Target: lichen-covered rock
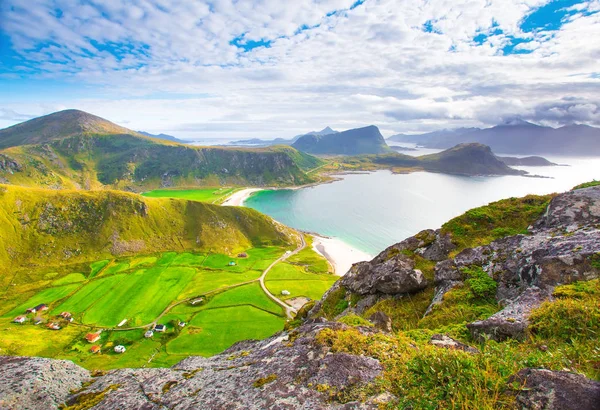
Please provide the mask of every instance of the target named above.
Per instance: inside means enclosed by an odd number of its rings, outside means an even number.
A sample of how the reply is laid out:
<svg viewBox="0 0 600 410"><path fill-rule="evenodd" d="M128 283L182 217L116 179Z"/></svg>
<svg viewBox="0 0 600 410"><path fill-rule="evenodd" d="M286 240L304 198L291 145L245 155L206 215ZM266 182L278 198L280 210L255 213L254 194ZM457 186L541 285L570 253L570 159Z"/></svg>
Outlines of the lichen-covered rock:
<svg viewBox="0 0 600 410"><path fill-rule="evenodd" d="M539 410L598 410L600 406L600 382L589 379L582 375L563 371L553 371L542 369L535 369L527 368L520 371L510 379L508 383L520 383L523 387L516 396L517 407L522 409Z"/></svg>
<svg viewBox="0 0 600 410"><path fill-rule="evenodd" d="M72 391L80 389L84 383L91 378L89 372L69 361L30 357L20 357L0 356L0 409L57 409L60 404L64 403Z"/></svg>
<svg viewBox="0 0 600 410"><path fill-rule="evenodd" d="M434 334L430 340L430 344L435 346L449 349L460 350L467 352L467 353L476 354L481 353L478 349L460 342L446 335L438 334Z"/></svg>
<svg viewBox="0 0 600 410"><path fill-rule="evenodd" d="M314 319L289 333L281 333L263 341L242 341L224 352L211 358L189 357L171 368L123 369L114 370L93 379L92 383L71 396L68 391L80 389L82 382L89 379L88 372L69 362L31 358L2 358L2 365L9 363L9 373L0 379L0 396L4 400L2 408L54 408L62 402L73 405L94 401L93 409L189 409L194 408L217 409L377 409L377 400L347 403L332 401L332 393L352 393L352 389L360 389L372 383L382 372L382 365L374 358L343 353L332 353L328 347L316 342L315 338L322 329L345 329L346 325ZM31 367L43 362L44 367L32 372ZM11 395L15 388L19 394ZM384 393L378 389L377 395Z"/></svg>
<svg viewBox="0 0 600 410"><path fill-rule="evenodd" d="M427 281L420 270L415 269L414 262L411 258L402 254L399 254L391 258L383 261L378 257L369 262L356 263L341 281L341 285L352 292L360 295L377 294L407 294L416 292L423 289L427 286Z"/></svg>

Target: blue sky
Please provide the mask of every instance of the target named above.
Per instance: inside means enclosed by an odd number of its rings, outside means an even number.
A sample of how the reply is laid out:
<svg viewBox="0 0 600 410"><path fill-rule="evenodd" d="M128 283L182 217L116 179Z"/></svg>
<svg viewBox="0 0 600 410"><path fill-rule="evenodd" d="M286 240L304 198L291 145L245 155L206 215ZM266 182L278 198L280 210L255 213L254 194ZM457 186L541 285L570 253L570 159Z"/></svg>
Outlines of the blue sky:
<svg viewBox="0 0 600 410"><path fill-rule="evenodd" d="M421 132L448 127L493 125L515 116L552 127L575 122L600 126L600 0L473 0L469 1L431 0L298 0L293 2L213 0L205 2L186 0L138 0L106 2L99 0L5 0L0 3L0 127L65 108L80 108L135 129L169 133L185 138L289 136L328 125L341 129L376 123L386 135L398 132Z"/></svg>

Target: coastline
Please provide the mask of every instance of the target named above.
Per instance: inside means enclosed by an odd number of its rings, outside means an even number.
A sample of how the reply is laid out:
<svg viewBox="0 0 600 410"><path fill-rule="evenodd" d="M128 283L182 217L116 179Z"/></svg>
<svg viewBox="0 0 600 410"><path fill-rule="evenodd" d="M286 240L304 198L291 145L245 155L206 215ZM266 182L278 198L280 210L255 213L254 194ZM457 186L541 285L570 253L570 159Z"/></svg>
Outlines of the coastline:
<svg viewBox="0 0 600 410"><path fill-rule="evenodd" d="M374 257L357 249L336 238L325 237L313 233L309 234L313 237L313 249L328 260L334 269L334 273L338 276L342 276L346 274L353 264L358 262L371 260Z"/></svg>
<svg viewBox="0 0 600 410"><path fill-rule="evenodd" d="M245 188L230 195L221 205L224 206L243 206L245 201L254 193L265 189L261 188Z"/></svg>

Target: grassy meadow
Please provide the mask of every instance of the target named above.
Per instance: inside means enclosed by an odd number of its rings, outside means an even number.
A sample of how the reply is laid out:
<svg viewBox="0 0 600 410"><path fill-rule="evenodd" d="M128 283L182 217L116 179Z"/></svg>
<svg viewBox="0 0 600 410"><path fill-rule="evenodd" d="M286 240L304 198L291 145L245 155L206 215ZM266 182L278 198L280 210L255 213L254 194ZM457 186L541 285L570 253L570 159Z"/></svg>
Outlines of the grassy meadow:
<svg viewBox="0 0 600 410"><path fill-rule="evenodd" d="M210 188L180 189L157 189L143 193L142 196L156 198L177 198L211 203L214 204L221 204L226 198L239 189L240 188L214 187L208 187Z"/></svg>
<svg viewBox="0 0 600 410"><path fill-rule="evenodd" d="M168 252L96 261L38 270L27 274L33 281L24 284L16 278L0 294L0 354L38 356L69 359L90 369L151 366L155 367L171 365L190 355L208 356L221 352L240 340L265 338L283 329L286 319L282 308L266 296L258 282L263 270L287 251L288 247L272 246L245 250L247 257L206 252ZM284 288L293 293L288 298L301 295L314 299L320 298L337 277L322 271L328 264L310 249L293 256L293 262L280 262L267 276L267 287L278 296ZM155 324L166 324L167 331L145 339L144 333ZM49 306L49 310L36 314L25 314L26 309L43 303ZM100 331L101 339L93 344L85 341L85 334ZM74 319L71 323L57 316L62 312L70 312ZM11 322L17 315L27 315L24 325ZM128 351L122 354L113 353L115 345L124 345ZM45 325L52 322L60 323L61 330L51 330ZM89 350L94 344L102 347L101 354L92 354ZM43 323L34 326L34 318L41 318Z"/></svg>

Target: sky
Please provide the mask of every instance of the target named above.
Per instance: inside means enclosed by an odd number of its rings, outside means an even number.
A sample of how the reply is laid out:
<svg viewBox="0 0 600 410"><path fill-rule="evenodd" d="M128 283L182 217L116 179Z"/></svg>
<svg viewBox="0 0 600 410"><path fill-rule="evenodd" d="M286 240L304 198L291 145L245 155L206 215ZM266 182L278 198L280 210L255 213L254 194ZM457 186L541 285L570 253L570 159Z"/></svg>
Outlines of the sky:
<svg viewBox="0 0 600 410"><path fill-rule="evenodd" d="M289 137L328 126L340 130L375 124L385 136L467 126L488 127L516 118L555 127L576 122L600 127L600 0L307 0L203 1L181 0L1 0L0 5L0 129L40 115L71 108L84 110L135 130L169 134L186 139L213 138L262 138Z"/></svg>

